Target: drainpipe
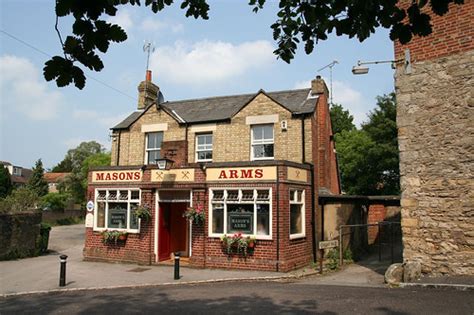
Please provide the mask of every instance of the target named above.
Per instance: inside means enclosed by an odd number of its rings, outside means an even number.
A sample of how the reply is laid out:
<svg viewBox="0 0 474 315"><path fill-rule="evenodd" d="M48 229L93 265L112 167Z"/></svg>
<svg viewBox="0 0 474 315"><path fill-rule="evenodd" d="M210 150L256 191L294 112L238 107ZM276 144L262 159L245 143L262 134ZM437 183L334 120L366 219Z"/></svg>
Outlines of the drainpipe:
<svg viewBox="0 0 474 315"><path fill-rule="evenodd" d="M302 159L303 165L306 161L305 156L305 128L304 119L304 115L302 115L301 122L301 130L302 148Z"/></svg>
<svg viewBox="0 0 474 315"><path fill-rule="evenodd" d="M280 252L279 254L280 248L280 224L279 220L280 214L280 207L279 200L280 202L279 185L280 181L279 180L279 167L277 164L277 173L276 186L277 192L276 190L276 194L277 222L277 255L276 260L277 258L276 267L276 271L279 272L279 268Z"/></svg>
<svg viewBox="0 0 474 315"><path fill-rule="evenodd" d="M310 165L311 181L311 192L312 190L311 197L312 209L311 214L312 244L313 258L313 262L317 262L317 252L316 245L317 241L316 236L316 231L315 212L316 210L315 195L314 174L314 165L310 163L306 163Z"/></svg>
<svg viewBox="0 0 474 315"><path fill-rule="evenodd" d="M120 152L120 145L121 135L121 131L118 132L117 148L116 165L117 166L119 166Z"/></svg>

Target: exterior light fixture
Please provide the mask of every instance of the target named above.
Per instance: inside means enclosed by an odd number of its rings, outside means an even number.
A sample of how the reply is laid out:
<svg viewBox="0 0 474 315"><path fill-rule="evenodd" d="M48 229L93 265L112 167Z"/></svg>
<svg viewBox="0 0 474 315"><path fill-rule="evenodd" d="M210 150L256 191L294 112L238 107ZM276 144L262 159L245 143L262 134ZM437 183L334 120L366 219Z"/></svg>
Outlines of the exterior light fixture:
<svg viewBox="0 0 474 315"><path fill-rule="evenodd" d="M410 53L409 49L405 49L405 58L400 59L396 60L374 61L365 62L358 60L357 65L352 68L352 73L355 75L367 74L369 72L369 68L362 65L389 63L390 63L392 68L395 69L396 64L404 62L404 73L407 74L411 73L411 68Z"/></svg>
<svg viewBox="0 0 474 315"><path fill-rule="evenodd" d="M156 159L155 162L159 169L162 170L167 170L171 169L172 166L174 162L175 161L165 158L161 159Z"/></svg>

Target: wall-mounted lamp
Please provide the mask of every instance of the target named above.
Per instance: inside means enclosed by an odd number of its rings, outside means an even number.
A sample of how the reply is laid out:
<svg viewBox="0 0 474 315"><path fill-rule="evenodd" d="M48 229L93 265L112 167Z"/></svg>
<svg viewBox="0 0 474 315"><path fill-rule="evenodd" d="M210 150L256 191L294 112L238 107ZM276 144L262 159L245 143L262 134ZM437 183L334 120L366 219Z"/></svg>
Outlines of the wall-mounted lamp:
<svg viewBox="0 0 474 315"><path fill-rule="evenodd" d="M109 141L116 141L118 137L118 134L116 133L110 133L109 136Z"/></svg>
<svg viewBox="0 0 474 315"><path fill-rule="evenodd" d="M359 60L357 63L357 65L352 68L352 73L355 75L367 74L369 72L369 68L362 65L375 64L390 63L393 69L395 69L396 64L401 63L403 62L404 66L404 73L407 74L411 73L411 68L410 53L409 49L405 49L405 58L400 59L396 60L376 61L363 62Z"/></svg>
<svg viewBox="0 0 474 315"><path fill-rule="evenodd" d="M155 159L155 162L159 169L162 170L167 170L171 169L172 166L174 162L175 161L165 158L161 159Z"/></svg>

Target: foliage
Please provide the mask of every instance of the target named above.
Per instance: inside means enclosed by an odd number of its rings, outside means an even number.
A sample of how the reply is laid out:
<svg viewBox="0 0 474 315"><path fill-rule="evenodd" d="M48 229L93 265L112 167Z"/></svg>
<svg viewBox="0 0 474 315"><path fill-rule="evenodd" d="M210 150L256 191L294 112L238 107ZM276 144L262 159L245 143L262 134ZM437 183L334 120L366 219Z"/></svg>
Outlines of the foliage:
<svg viewBox="0 0 474 315"><path fill-rule="evenodd" d="M145 204L136 208L134 212L134 215L138 218L144 221L149 221L151 218L151 209L149 205Z"/></svg>
<svg viewBox="0 0 474 315"><path fill-rule="evenodd" d="M48 248L49 240L49 236L51 228L51 225L50 225L46 223L41 223L40 228L40 233L37 240L36 241L36 255L40 255L47 252Z"/></svg>
<svg viewBox="0 0 474 315"><path fill-rule="evenodd" d="M61 211L65 209L68 203L68 201L72 199L72 198L71 194L67 193L60 193L52 192L40 198L40 202L39 204L40 208L44 210Z"/></svg>
<svg viewBox="0 0 474 315"><path fill-rule="evenodd" d="M188 207L187 211L185 212L183 216L197 225L201 225L204 224L205 220L205 215L204 210L202 205L198 205L194 208L192 207Z"/></svg>
<svg viewBox="0 0 474 315"><path fill-rule="evenodd" d="M13 188L10 175L8 169L4 165L0 165L0 198L4 198L10 194Z"/></svg>
<svg viewBox="0 0 474 315"><path fill-rule="evenodd" d="M0 213L12 213L25 212L35 210L36 212L37 208L36 205L38 201L38 197L36 192L26 187L21 187L16 189L8 196L4 199L0 200Z"/></svg>
<svg viewBox="0 0 474 315"><path fill-rule="evenodd" d="M346 131L350 131L355 129L355 126L353 122L353 117L348 110L344 110L343 106L339 104L333 104L330 109L330 115L333 135L340 133L345 130Z"/></svg>
<svg viewBox="0 0 474 315"><path fill-rule="evenodd" d="M36 194L40 197L46 195L48 192L48 185L45 179L44 178L44 170L43 165L41 159L36 160L35 168L34 166L32 171L33 171L32 175L29 180L27 186L32 190L36 192Z"/></svg>
<svg viewBox="0 0 474 315"><path fill-rule="evenodd" d="M355 37L362 41L369 37L379 27L390 29L390 39L404 44L409 42L414 35L426 36L432 33L431 17L421 10L428 6L435 15L443 15L448 12L450 3L462 4L465 0L423 0L413 1L408 8L399 8L397 0L339 0L335 1L317 0L280 0L276 21L271 25L274 40L279 44L274 53L288 63L294 58L298 44L302 41L306 53L310 55L318 41L328 39L328 34L335 32L337 36L345 35L351 38ZM56 28L65 57L55 56L45 63L43 75L47 81L55 80L58 87L62 87L74 83L77 88L82 89L85 85L86 78L82 69L74 64L78 62L92 71L100 71L105 67L98 53L106 53L112 42L120 43L127 39L127 34L119 25L108 23L106 18L116 15L119 7L123 5L140 5L140 0L101 0L93 1L71 0L56 0ZM206 0L181 0L181 8L186 10L185 16L197 18L208 19L209 6ZM58 17L73 16L72 35L67 36L64 43L58 28ZM174 0L145 0L145 5L155 13L172 4ZM250 0L249 4L256 13L265 6L266 0Z"/></svg>
<svg viewBox="0 0 474 315"><path fill-rule="evenodd" d="M326 256L327 262L326 264L330 270L337 270L339 267L339 252L338 248L334 248L329 250Z"/></svg>
<svg viewBox="0 0 474 315"><path fill-rule="evenodd" d="M116 245L119 240L124 240L127 238L128 234L127 232L124 232L116 230L105 230L101 233L102 235L104 244L110 243L114 242Z"/></svg>
<svg viewBox="0 0 474 315"><path fill-rule="evenodd" d="M221 237L221 241L225 252L229 255L233 253L240 254L247 256L248 254L252 254L255 248L256 244L256 238L248 236L249 237L243 237L241 233L236 233L232 236L228 236L225 234Z"/></svg>
<svg viewBox="0 0 474 315"><path fill-rule="evenodd" d="M96 166L105 166L110 165L110 153L105 153L103 147L95 141L91 141L87 142L82 142L79 146L74 149L70 149L61 163L58 164L53 170L58 169L60 165L72 167L66 170L71 172L57 188L61 191L66 191L70 193L75 201L79 203L85 201L85 196L87 185L87 176L89 167Z"/></svg>
<svg viewBox="0 0 474 315"><path fill-rule="evenodd" d="M399 158L396 123L396 107L395 96L392 92L391 94L377 97L377 108L369 114L369 121L363 124L361 130L343 131L335 136L336 148L337 150L343 191L349 194L358 195L378 195L399 194Z"/></svg>

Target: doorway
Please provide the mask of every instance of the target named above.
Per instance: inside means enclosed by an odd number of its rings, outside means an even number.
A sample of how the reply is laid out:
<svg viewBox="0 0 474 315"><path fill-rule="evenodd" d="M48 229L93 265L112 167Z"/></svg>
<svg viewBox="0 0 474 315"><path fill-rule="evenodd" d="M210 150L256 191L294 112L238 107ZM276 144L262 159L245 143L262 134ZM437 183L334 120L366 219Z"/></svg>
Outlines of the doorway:
<svg viewBox="0 0 474 315"><path fill-rule="evenodd" d="M171 257L171 253L180 252L182 256L186 257L189 255L188 250L188 235L189 231L188 226L188 222L184 216L183 216L189 204L185 202L159 202L158 239L158 260L161 261L169 260Z"/></svg>

